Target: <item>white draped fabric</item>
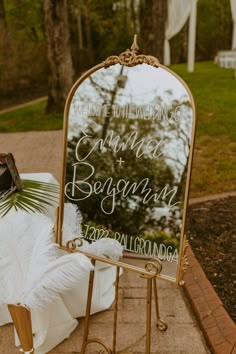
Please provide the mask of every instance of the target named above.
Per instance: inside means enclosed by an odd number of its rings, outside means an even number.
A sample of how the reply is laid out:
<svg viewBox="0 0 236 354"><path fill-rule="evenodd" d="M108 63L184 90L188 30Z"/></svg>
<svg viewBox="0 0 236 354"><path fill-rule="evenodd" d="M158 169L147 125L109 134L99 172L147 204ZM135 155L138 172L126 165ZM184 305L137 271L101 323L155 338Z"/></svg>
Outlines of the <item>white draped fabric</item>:
<svg viewBox="0 0 236 354"><path fill-rule="evenodd" d="M192 2L192 0L169 0L168 3L168 15L165 35L164 52L164 64L166 65L170 65L170 49L169 40L177 34L182 28L186 22L190 14Z"/></svg>
<svg viewBox="0 0 236 354"><path fill-rule="evenodd" d="M34 344L35 354L45 354L70 335L78 324L77 317L85 316L89 278L89 269L84 267L76 266L76 274L82 274L80 281L75 282L75 286L60 294L56 294L56 298L50 302L50 291L48 296L43 292L51 289L48 284L42 283L41 292L36 291L41 280L45 279L48 272L39 272L46 266L53 264L59 273L58 262L65 257L72 257L77 254L66 254L55 247L52 230L55 222L55 207L49 207L45 215L35 213L31 214L21 211L11 211L4 218L0 218L0 326L12 321L6 304L21 302L28 305L27 298L34 291L36 296L31 297L32 306L26 306L31 309L32 325L34 336ZM97 261L95 272L91 313L100 312L110 307L114 299L115 294L114 283L116 275L116 268ZM89 253L101 255L105 254L112 259L116 259L121 255L122 246L110 238L108 246L107 239L102 239L90 244L84 241L83 250ZM63 228L65 240L76 237L81 234L78 215L74 207L66 203ZM57 183L53 176L47 173L21 175L22 178L39 180L44 182ZM35 303L42 300L45 306L37 307ZM55 249L57 258L49 263L50 257L54 255ZM16 347L20 344L16 334L15 339ZM47 281L55 282L55 274ZM91 266L90 261L83 255L85 261ZM65 263L63 270L60 274L65 274ZM57 287L61 287L61 283L57 283Z"/></svg>
<svg viewBox="0 0 236 354"><path fill-rule="evenodd" d="M165 37L164 48L164 65L170 65L171 62L170 57L170 47L169 40L177 34L182 28L190 16L189 30L188 53L188 67L189 71L193 71L195 50L195 44L196 22L196 8L197 0L168 0L168 16L167 20Z"/></svg>
<svg viewBox="0 0 236 354"><path fill-rule="evenodd" d="M232 45L232 49L236 49L236 0L231 0L231 9L233 21L233 28Z"/></svg>

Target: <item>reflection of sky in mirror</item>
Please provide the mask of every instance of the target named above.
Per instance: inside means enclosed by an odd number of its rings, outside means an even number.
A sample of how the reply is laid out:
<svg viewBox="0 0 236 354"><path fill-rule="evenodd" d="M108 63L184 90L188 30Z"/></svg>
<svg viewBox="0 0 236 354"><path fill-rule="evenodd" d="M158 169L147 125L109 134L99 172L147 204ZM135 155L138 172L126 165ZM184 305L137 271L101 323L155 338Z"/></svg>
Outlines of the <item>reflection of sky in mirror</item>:
<svg viewBox="0 0 236 354"><path fill-rule="evenodd" d="M179 80L165 69L154 67L146 64L138 65L134 67L128 67L117 64L108 68L102 68L95 72L83 81L76 91L72 100L69 113L69 139L73 136L78 136L78 132L85 131L89 125L95 131L101 129L91 117L91 109L102 109L102 105L111 103L113 96L113 105L123 106L130 105L142 106L147 105L165 105L169 111L176 102L181 103L180 116L180 120L172 126L166 121L157 122L156 127L148 135L153 136L158 135L165 139L165 144L163 144L163 153L168 164L171 168L177 181L181 178L182 173L188 157L188 145L190 145L192 124L192 110L189 105L190 101L187 90ZM120 87L116 84L121 74L125 80L124 87ZM184 102L189 104L181 104Z"/></svg>
<svg viewBox="0 0 236 354"><path fill-rule="evenodd" d="M168 72L161 68L156 68L146 64L138 65L134 67L125 67L118 64L106 69L103 68L95 72L88 78L84 80L82 84L77 89L73 98L69 114L70 120L70 129L74 131L74 132L85 124L88 117L85 111L78 119L78 107L93 105L102 106L105 102L110 103L112 92L117 89L114 104L119 105L123 105L135 103L137 105L151 104L158 101L159 96L164 104L171 106L173 100L180 101L188 99L188 94L181 82ZM124 88L117 88L117 79L120 74L127 78Z"/></svg>
<svg viewBox="0 0 236 354"><path fill-rule="evenodd" d="M132 68L132 71L129 72L130 68L125 67L124 74L128 76L127 82L125 87L124 94L130 97L131 99L134 98L139 100L139 104L144 104L151 103L156 96L161 96L163 101L167 104L170 104L174 97L175 100L182 100L184 95L186 96L186 91L181 83L174 77L165 70L161 68L158 69L146 64L141 65L143 66L137 66ZM121 98L121 103L123 103Z"/></svg>

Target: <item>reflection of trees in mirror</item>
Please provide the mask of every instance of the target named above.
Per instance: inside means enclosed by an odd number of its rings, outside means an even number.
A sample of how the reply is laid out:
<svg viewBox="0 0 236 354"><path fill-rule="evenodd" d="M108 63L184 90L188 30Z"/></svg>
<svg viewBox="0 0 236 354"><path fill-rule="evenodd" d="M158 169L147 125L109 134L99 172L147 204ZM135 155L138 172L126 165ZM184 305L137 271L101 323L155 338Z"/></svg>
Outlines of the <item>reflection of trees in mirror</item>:
<svg viewBox="0 0 236 354"><path fill-rule="evenodd" d="M163 72L163 69L158 69L147 66L142 67L128 68L120 65L104 70L100 70L89 76L77 90L72 102L72 108L70 114L71 131L75 123L75 132L79 129L84 129L80 126L88 126L97 124L98 115L104 116L100 120L99 124L104 124L101 135L104 140L112 116L116 120L117 116L123 117L124 126L128 119L133 119L134 125L138 119L145 120L149 114L149 119L153 121L152 130L149 135L155 138L156 134L160 135L162 139L163 148L162 152L166 159L167 163L173 171L174 176L177 184L184 184L184 175L186 177L187 163L191 139L192 123L192 109L186 89L178 83L176 78L172 77L169 73ZM118 82L120 77L125 77L125 86L120 86ZM151 86L149 75L153 75L153 82ZM91 98L92 96L95 104L91 105ZM182 195L180 188L178 196ZM94 111L95 117L91 117ZM164 84L161 80L165 79ZM77 123L80 118L81 122ZM134 72L130 71L131 68Z"/></svg>
<svg viewBox="0 0 236 354"><path fill-rule="evenodd" d="M192 136L192 108L189 100L183 101L172 101L172 112L178 111L179 116L175 117L178 119L172 119L167 111L166 115L170 118L167 120L160 120L158 128L162 133L162 138L164 142L164 150L163 154L165 158L166 162L171 169L175 177L176 184L178 185L178 198L183 200L184 196L184 191L186 183L187 170L189 153ZM179 107L182 107L180 112ZM180 118L185 117L185 120Z"/></svg>
<svg viewBox="0 0 236 354"><path fill-rule="evenodd" d="M69 153L67 159L67 181L79 180L76 189L73 183L68 183L66 192L69 197L73 194L74 202L77 202L85 220L97 225L102 225L102 229L106 228L105 225L110 225L111 235L117 232L135 236L140 235L146 239L177 247L180 233L181 218L179 205L173 208L169 208L168 203L172 205L178 200L175 196L176 187L174 183L174 175L162 156L159 156L160 152L156 153L159 158L153 158L152 154L154 147L150 145L148 150L141 142L147 142L153 123L139 120L130 124L124 124L121 119L114 119L110 124L108 136L113 137L104 145L100 131L95 132L91 129L87 133L91 138L85 138L82 133L79 138L73 137L68 144ZM156 198L145 198L149 202L144 202L145 193L143 192L145 186L156 193ZM89 193L95 186L101 186L102 193ZM112 193L112 188L117 185L121 186L119 191ZM104 197L111 182L110 197ZM77 160L82 161L79 165L73 165ZM165 217L159 213L165 209ZM158 141L157 134L154 141ZM116 140L119 135L122 139ZM99 120L96 116L97 125ZM76 152L78 159L75 158ZM169 191L173 193L168 195Z"/></svg>
<svg viewBox="0 0 236 354"><path fill-rule="evenodd" d="M108 90L107 88L101 86L101 84L96 82L97 81L93 80L92 76L89 77L89 79L94 88L98 90L99 95L103 98L103 105L109 105L110 108L114 105L118 91L119 87L125 88L124 87L124 81L121 79L127 76L122 75L124 70L124 65L120 66L120 70L117 76L117 81L115 81L114 86L112 90ZM108 110L104 117L104 121L102 131L102 139L105 139L108 128L110 123L111 115L109 111ZM106 93L106 97L103 93L102 92Z"/></svg>
<svg viewBox="0 0 236 354"><path fill-rule="evenodd" d="M84 232L87 239L94 240L101 237L115 237L128 249L137 252L145 248L148 255L150 247L155 248L155 244L173 247L171 251L179 248L180 236L182 225L182 215L189 150L191 139L193 113L189 96L184 86L166 70L145 65L130 67L115 65L106 69L100 69L85 79L77 89L72 99L69 114L69 122L67 164L65 194L68 199L78 205L84 217ZM139 247L135 246L136 235L140 243Z"/></svg>

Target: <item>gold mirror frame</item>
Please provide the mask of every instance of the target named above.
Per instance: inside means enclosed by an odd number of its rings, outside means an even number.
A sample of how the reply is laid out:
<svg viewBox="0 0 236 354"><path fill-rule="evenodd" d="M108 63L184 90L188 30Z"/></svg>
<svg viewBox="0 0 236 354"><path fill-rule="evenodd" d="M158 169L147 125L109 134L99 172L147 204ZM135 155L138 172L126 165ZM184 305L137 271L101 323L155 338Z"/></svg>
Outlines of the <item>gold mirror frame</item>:
<svg viewBox="0 0 236 354"><path fill-rule="evenodd" d="M188 158L188 163L184 200L181 231L179 251L179 260L177 268L176 278L161 275L159 270L156 275L168 280L177 282L178 284L183 285L183 276L186 270L188 262L185 252L189 242L186 240L185 229L186 216L189 194L189 190L192 166L193 153L196 127L196 119L195 106L192 94L185 82L176 74L170 69L159 63L158 59L152 56L138 54L138 47L135 39L130 51L129 49L117 56L109 56L106 60L90 69L77 80L71 89L69 93L66 101L64 114L63 137L62 171L61 177L59 205L56 225L55 230L55 238L56 242L61 248L65 249L69 252L73 252L77 251L77 240L75 239L68 242L66 247L62 245L63 237L62 232L64 209L64 188L66 180L66 169L67 147L69 112L71 102L76 90L83 82L87 78L96 71L103 68L107 68L116 64L119 64L130 67L143 64L147 64L157 68L162 68L178 80L184 87L189 96L192 110L192 124L191 141ZM126 268L143 274L146 273L142 268L131 266L126 263L107 260L104 262L108 263ZM91 258L95 258L91 255L85 254ZM97 259L102 260L98 256Z"/></svg>

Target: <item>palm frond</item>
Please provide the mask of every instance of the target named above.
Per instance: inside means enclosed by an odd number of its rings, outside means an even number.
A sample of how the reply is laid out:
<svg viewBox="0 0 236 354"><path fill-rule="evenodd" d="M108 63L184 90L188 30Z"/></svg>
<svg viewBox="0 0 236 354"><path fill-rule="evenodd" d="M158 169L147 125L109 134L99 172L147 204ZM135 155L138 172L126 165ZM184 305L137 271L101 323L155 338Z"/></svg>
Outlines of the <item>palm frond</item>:
<svg viewBox="0 0 236 354"><path fill-rule="evenodd" d="M16 191L0 202L0 217L4 216L12 209L19 210L23 210L29 212L38 212L42 213L50 206L55 206L58 199L59 190L59 186L55 184L44 182L32 180L22 179L23 191Z"/></svg>

